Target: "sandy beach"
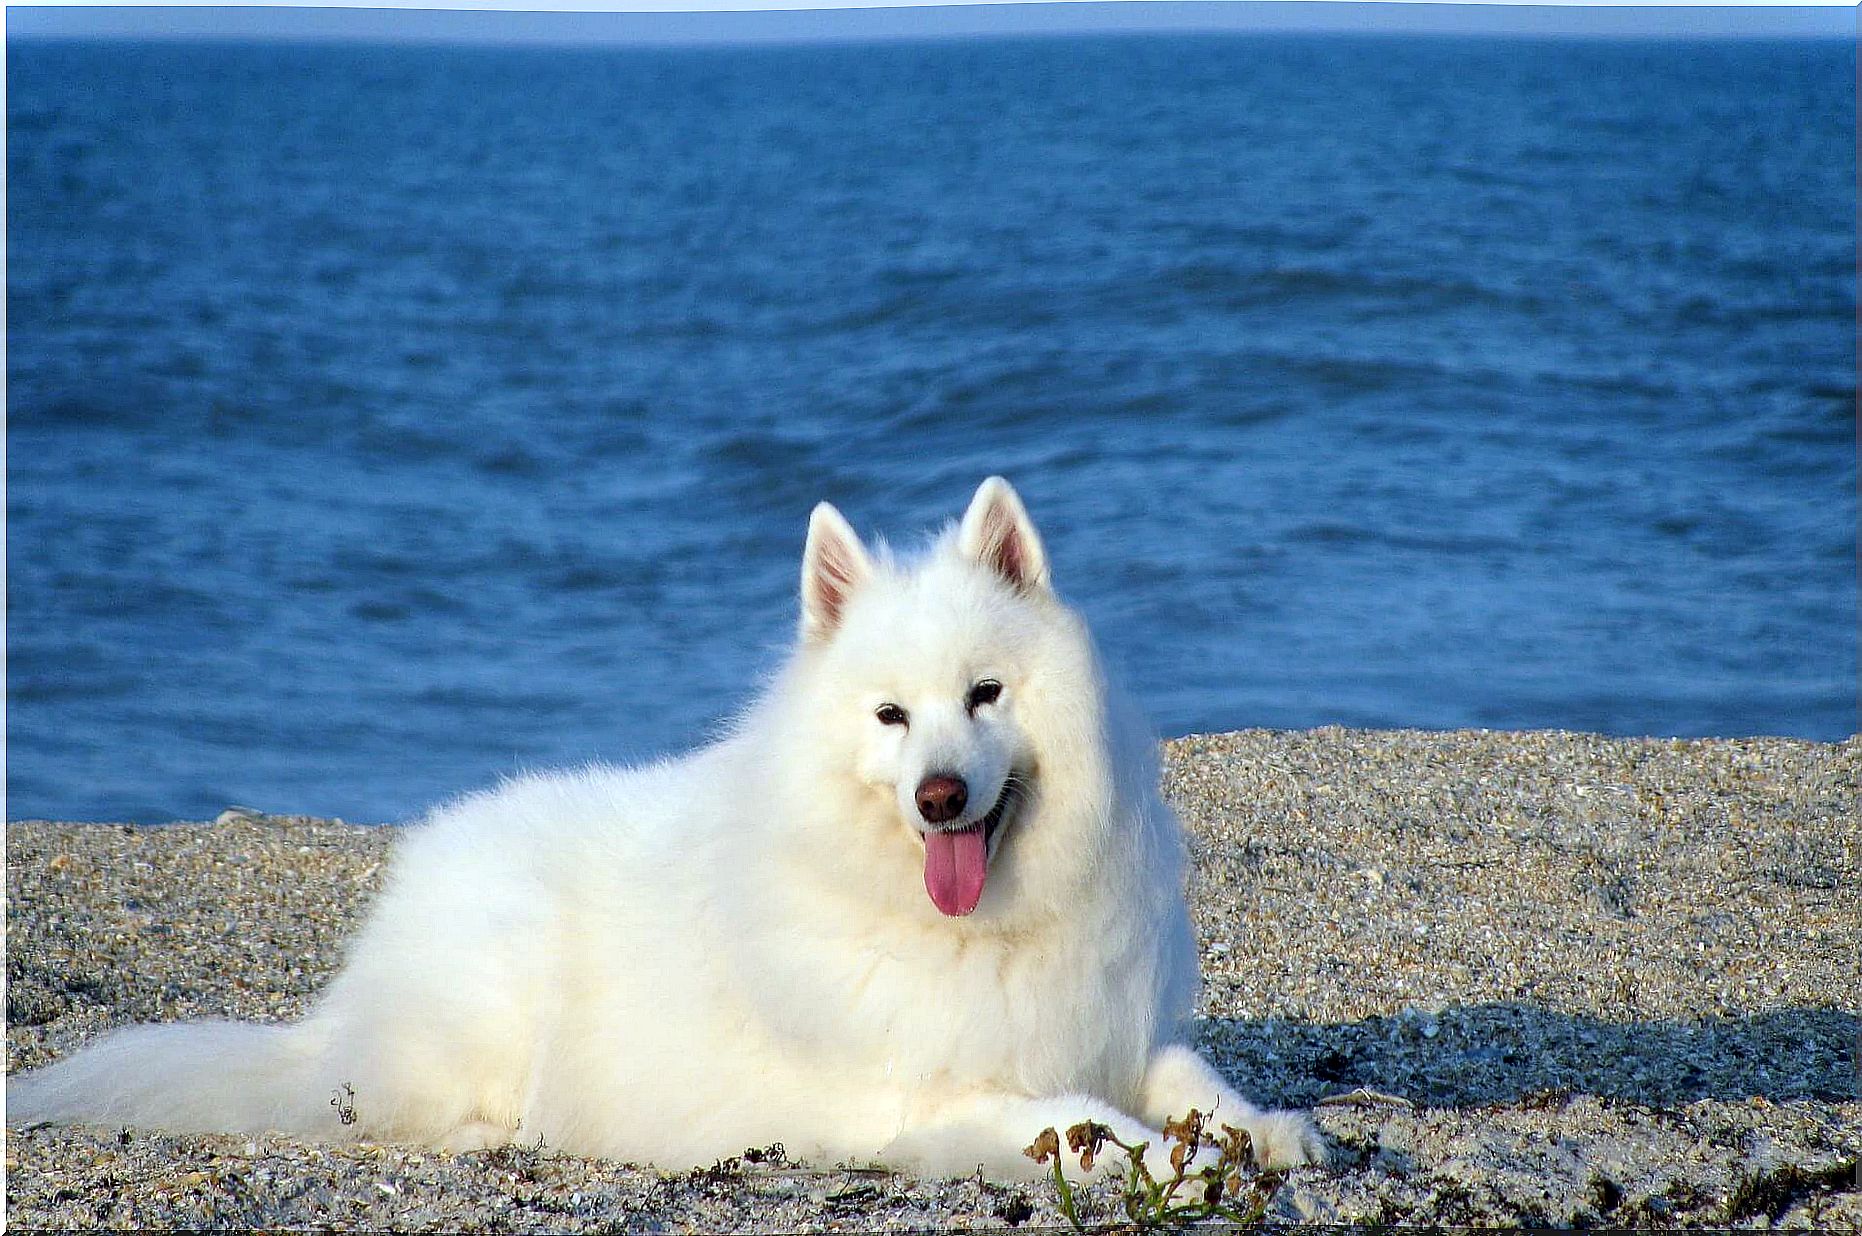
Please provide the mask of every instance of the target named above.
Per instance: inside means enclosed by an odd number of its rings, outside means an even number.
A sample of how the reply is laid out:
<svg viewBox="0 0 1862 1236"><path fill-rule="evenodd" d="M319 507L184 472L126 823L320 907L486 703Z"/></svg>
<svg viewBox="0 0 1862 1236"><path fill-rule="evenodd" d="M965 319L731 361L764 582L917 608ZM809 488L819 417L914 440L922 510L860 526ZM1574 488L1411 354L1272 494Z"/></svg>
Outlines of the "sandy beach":
<svg viewBox="0 0 1862 1236"><path fill-rule="evenodd" d="M1166 743L1166 788L1190 831L1195 863L1191 894L1204 958L1198 1041L1243 1092L1266 1104L1313 1107L1334 1152L1331 1166L1295 1170L1271 1191L1269 1218L1289 1222L1862 1228L1862 1026L1856 998L1862 943L1862 740L1622 740L1561 733L1323 731L1200 735ZM859 1170L801 1168L766 1153L679 1175L522 1147L453 1156L400 1145L317 1145L278 1137L176 1136L141 1130L42 1127L7 1130L7 1222L15 1228L293 1227L489 1231L647 1230L700 1232L1064 1227L1051 1188L974 1180L924 1181ZM275 1021L301 1015L368 907L395 830L232 809L215 822L157 828L17 821L6 828L8 1071L37 1066L120 1022L226 1015ZM1114 1219L1110 1184L1087 1192L1087 1216Z"/></svg>

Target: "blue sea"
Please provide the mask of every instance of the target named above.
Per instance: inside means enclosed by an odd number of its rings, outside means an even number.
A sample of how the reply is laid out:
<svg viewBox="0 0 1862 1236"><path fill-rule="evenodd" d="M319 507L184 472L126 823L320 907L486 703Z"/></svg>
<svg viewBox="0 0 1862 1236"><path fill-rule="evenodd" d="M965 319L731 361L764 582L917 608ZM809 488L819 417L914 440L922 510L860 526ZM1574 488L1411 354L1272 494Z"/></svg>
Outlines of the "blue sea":
<svg viewBox="0 0 1862 1236"><path fill-rule="evenodd" d="M1848 40L1643 42L1486 38L1126 35L725 48L596 49L12 40L7 65L7 816L146 821L209 817L230 803L383 822L521 769L676 751L741 707L788 640L806 514L828 497L862 529L906 538L957 513L983 475L1009 475L1047 536L1058 585L1093 621L1106 655L1165 735L1255 726L1561 727L1630 735L1848 735L1857 728L1855 50Z"/></svg>

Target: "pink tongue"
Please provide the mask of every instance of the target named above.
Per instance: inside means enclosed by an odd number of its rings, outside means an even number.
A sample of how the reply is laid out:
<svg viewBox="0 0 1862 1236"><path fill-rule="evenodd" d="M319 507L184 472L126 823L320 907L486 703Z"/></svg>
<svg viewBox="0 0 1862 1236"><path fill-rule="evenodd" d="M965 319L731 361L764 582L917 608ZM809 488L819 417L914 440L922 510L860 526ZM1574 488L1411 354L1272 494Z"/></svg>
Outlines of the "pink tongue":
<svg viewBox="0 0 1862 1236"><path fill-rule="evenodd" d="M932 832L925 835L925 886L936 907L946 916L960 916L970 914L980 901L986 878L986 845L983 826L979 824L971 828L955 832Z"/></svg>

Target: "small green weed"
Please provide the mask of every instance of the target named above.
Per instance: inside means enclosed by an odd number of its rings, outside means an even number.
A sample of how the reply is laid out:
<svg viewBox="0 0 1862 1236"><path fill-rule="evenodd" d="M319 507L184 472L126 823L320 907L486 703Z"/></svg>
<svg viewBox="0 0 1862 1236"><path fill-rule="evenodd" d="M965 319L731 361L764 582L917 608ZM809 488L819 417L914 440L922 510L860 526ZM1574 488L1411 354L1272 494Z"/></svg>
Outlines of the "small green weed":
<svg viewBox="0 0 1862 1236"><path fill-rule="evenodd" d="M1169 1151L1170 1174L1160 1179L1144 1163L1150 1143L1127 1144L1103 1124L1086 1121L1067 1129L1067 1148L1078 1156L1082 1168L1090 1170L1107 1144L1125 1155L1119 1201L1128 1221L1137 1231L1155 1231L1215 1218L1246 1227L1262 1223L1269 1200L1282 1182L1279 1173L1257 1173L1250 1168L1251 1144L1248 1132L1223 1124L1219 1138L1206 1131L1206 1115L1192 1108L1183 1119L1166 1121L1161 1132ZM1059 1136L1050 1126L1023 1152L1038 1163L1050 1163L1061 1211L1078 1231L1088 1230L1078 1213L1074 1189L1063 1173ZM1199 1165L1197 1160L1212 1150L1216 1157Z"/></svg>

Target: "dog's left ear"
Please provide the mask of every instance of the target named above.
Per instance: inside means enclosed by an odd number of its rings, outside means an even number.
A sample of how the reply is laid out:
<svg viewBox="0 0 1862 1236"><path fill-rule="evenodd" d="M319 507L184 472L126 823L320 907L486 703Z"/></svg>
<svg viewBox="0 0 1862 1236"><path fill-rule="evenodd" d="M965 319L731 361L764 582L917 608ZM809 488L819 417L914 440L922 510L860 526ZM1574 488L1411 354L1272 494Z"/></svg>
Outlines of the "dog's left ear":
<svg viewBox="0 0 1862 1236"><path fill-rule="evenodd" d="M962 553L988 567L1019 589L1050 590L1049 567L1043 544L1015 490L1001 476L993 476L982 482L965 514L959 530L958 545Z"/></svg>

